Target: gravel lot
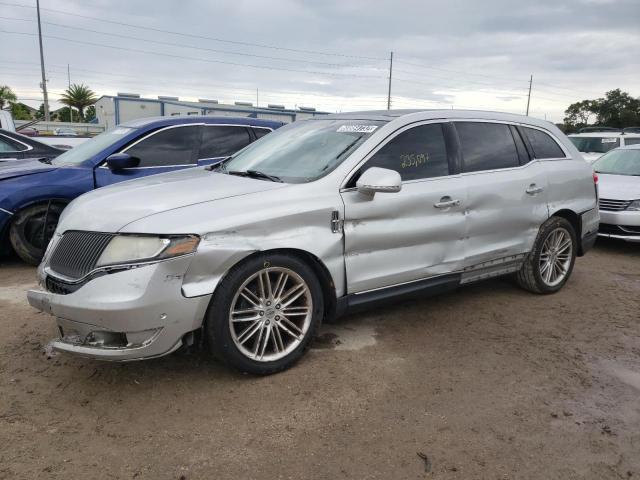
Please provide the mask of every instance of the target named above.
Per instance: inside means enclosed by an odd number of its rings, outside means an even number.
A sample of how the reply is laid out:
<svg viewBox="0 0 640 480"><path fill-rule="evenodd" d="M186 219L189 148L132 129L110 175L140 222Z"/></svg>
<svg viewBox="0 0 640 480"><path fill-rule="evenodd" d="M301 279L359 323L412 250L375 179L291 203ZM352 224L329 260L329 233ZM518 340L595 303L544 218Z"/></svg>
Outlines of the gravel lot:
<svg viewBox="0 0 640 480"><path fill-rule="evenodd" d="M23 292L34 283L35 270L10 260L0 266L0 478L72 478L217 479L310 478L575 479L640 479L640 246L600 240L594 250L578 262L568 286L555 296L535 296L520 290L504 279L481 283L441 297L404 303L345 318L339 324L324 327L314 347L294 369L263 379L237 374L210 360L205 353L178 353L162 359L130 364L106 364L60 355L48 358L43 349L56 332L52 319L29 308Z"/></svg>

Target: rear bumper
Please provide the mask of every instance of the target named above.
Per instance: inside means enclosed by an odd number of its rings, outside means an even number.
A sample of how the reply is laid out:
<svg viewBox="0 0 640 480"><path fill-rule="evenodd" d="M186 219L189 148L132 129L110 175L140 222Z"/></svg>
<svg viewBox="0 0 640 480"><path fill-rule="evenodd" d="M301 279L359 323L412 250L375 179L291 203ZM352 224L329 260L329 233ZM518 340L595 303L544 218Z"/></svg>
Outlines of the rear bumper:
<svg viewBox="0 0 640 480"><path fill-rule="evenodd" d="M54 349L96 359L114 361L129 361L163 356L172 352L181 346L183 336L201 326L211 295L189 298L184 297L181 292L182 280L190 261L190 257L167 261L109 274L90 280L80 288L68 294L56 294L43 290L29 290L27 297L31 306L55 317L60 336L51 343Z"/></svg>

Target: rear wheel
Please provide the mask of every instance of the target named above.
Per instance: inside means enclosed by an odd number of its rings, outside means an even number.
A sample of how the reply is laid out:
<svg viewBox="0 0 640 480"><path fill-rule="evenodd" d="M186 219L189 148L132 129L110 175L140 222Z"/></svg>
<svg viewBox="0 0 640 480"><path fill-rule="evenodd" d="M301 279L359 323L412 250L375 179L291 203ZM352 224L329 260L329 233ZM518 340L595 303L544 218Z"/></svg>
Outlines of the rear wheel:
<svg viewBox="0 0 640 480"><path fill-rule="evenodd" d="M560 217L551 217L541 228L532 250L516 277L518 284L523 288L534 293L545 294L554 293L560 290L568 280L573 270L577 249L576 234L570 222Z"/></svg>
<svg viewBox="0 0 640 480"><path fill-rule="evenodd" d="M31 265L38 265L42 258L47 245L53 234L64 206L59 204L51 204L50 209L47 204L38 204L26 208L15 214L9 232L10 243L17 254L22 260Z"/></svg>
<svg viewBox="0 0 640 480"><path fill-rule="evenodd" d="M289 368L300 359L309 345L321 321L324 309L321 286L312 269L296 257L280 254L265 254L253 258L234 268L223 281L216 291L207 315L206 332L215 355L242 372L262 375L274 373Z"/></svg>

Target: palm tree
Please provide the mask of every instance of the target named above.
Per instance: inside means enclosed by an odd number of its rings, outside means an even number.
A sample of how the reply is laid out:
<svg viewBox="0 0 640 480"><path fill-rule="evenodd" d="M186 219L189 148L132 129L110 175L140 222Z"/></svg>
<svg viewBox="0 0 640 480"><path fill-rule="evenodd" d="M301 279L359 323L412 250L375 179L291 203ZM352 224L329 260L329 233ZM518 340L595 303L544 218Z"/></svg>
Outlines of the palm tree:
<svg viewBox="0 0 640 480"><path fill-rule="evenodd" d="M81 119L84 120L84 108L94 104L97 100L95 93L84 84L76 85L78 84L72 84L61 96L60 102L70 107L75 107L78 111Z"/></svg>
<svg viewBox="0 0 640 480"><path fill-rule="evenodd" d="M0 109L4 109L6 105L12 104L17 101L17 97L15 93L11 89L8 85L0 85Z"/></svg>

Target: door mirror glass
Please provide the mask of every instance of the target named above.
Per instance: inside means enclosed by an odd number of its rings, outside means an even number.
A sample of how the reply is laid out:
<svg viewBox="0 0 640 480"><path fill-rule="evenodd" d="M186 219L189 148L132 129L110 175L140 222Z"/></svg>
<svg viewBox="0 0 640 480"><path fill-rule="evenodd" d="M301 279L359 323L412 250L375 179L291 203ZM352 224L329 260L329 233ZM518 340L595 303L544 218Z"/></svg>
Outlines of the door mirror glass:
<svg viewBox="0 0 640 480"><path fill-rule="evenodd" d="M388 169L376 167L372 167L368 169L361 175L356 184L357 190L362 193L369 194L373 194L377 192L395 193L400 191L402 187L402 182L400 174L396 171Z"/></svg>
<svg viewBox="0 0 640 480"><path fill-rule="evenodd" d="M133 157L126 153L117 153L109 156L106 160L107 165L112 171L116 171L124 169L129 168L137 167L141 161L137 158Z"/></svg>

